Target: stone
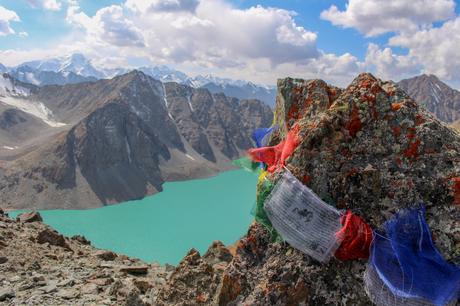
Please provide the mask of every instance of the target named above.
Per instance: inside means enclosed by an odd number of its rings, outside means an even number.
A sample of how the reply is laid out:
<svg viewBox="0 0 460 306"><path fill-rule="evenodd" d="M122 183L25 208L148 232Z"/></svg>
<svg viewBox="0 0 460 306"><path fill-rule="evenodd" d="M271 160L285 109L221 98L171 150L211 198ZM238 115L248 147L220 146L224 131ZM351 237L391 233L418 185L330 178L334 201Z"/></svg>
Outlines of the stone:
<svg viewBox="0 0 460 306"><path fill-rule="evenodd" d="M123 283L118 279L110 286L108 293L110 296L114 296L116 297L119 293L120 289L124 288L123 287Z"/></svg>
<svg viewBox="0 0 460 306"><path fill-rule="evenodd" d="M44 291L46 293L52 293L57 291L57 286L56 282L50 282L49 284L45 286L40 288L40 290Z"/></svg>
<svg viewBox="0 0 460 306"><path fill-rule="evenodd" d="M132 288L127 295L127 300L126 298L125 306L146 306L150 304L145 303L140 297L140 293L138 289L136 288Z"/></svg>
<svg viewBox="0 0 460 306"><path fill-rule="evenodd" d="M79 242L84 245L91 245L91 241L90 241L85 237L81 235L75 235L71 237L71 239Z"/></svg>
<svg viewBox="0 0 460 306"><path fill-rule="evenodd" d="M91 283L95 284L99 286L106 286L112 283L113 281L113 279L111 278L98 278L94 279L87 280L89 281L87 282Z"/></svg>
<svg viewBox="0 0 460 306"><path fill-rule="evenodd" d="M143 274L147 274L148 272L149 267L145 265L141 266L122 266L118 269L122 272L124 272L130 274L138 275Z"/></svg>
<svg viewBox="0 0 460 306"><path fill-rule="evenodd" d="M231 261L233 257L229 250L225 247L223 243L219 241L214 241L207 251L204 255L203 258L204 258L212 263L217 263L222 261L227 262L227 263Z"/></svg>
<svg viewBox="0 0 460 306"><path fill-rule="evenodd" d="M91 283L87 283L82 286L81 289L80 288L82 294L97 294L99 292L98 287L98 285Z"/></svg>
<svg viewBox="0 0 460 306"><path fill-rule="evenodd" d="M22 213L17 216L17 220L20 222L28 223L35 222L42 222L43 220L39 212L35 211L30 211L32 212Z"/></svg>
<svg viewBox="0 0 460 306"><path fill-rule="evenodd" d="M47 229L43 230L37 235L36 240L39 244L49 243L51 245L61 247L70 250L70 247L66 241L65 237L56 231L49 228L45 228Z"/></svg>
<svg viewBox="0 0 460 306"><path fill-rule="evenodd" d="M8 258L4 256L0 256L0 264L4 264L4 263L8 262Z"/></svg>
<svg viewBox="0 0 460 306"><path fill-rule="evenodd" d="M140 291L140 292L145 294L147 291L153 287L153 285L149 279L143 278L141 279L137 278L133 280L133 282L134 286L138 288Z"/></svg>
<svg viewBox="0 0 460 306"><path fill-rule="evenodd" d="M62 287L73 286L75 283L75 279L72 278L68 278L70 279L66 279L61 281L57 284L58 287Z"/></svg>
<svg viewBox="0 0 460 306"><path fill-rule="evenodd" d="M22 279L20 276L16 275L12 277L8 280L13 283L21 281Z"/></svg>
<svg viewBox="0 0 460 306"><path fill-rule="evenodd" d="M114 252L106 250L98 250L97 252L93 254L94 256L106 261L113 261L116 257L117 259L117 254L114 253Z"/></svg>
<svg viewBox="0 0 460 306"><path fill-rule="evenodd" d="M0 301L7 301L5 300L13 298L15 297L15 293L12 288L0 288Z"/></svg>
<svg viewBox="0 0 460 306"><path fill-rule="evenodd" d="M68 300L72 300L78 297L79 296L79 292L77 290L73 289L61 289L56 293L56 297L57 296L64 299Z"/></svg>

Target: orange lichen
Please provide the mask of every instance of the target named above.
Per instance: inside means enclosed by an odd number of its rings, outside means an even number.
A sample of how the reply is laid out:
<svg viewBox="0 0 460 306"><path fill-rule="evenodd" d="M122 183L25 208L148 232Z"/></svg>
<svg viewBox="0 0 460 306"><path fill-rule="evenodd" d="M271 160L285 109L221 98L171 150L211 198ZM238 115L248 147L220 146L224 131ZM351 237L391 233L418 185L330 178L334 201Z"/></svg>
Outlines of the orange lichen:
<svg viewBox="0 0 460 306"><path fill-rule="evenodd" d="M359 116L359 110L357 106L355 104L352 109L350 122L349 120L346 127L349 132L349 135L353 137L355 137L357 133L361 130L363 126Z"/></svg>
<svg viewBox="0 0 460 306"><path fill-rule="evenodd" d="M308 175L304 175L302 179L302 181L305 185L309 183L311 179L312 178Z"/></svg>
<svg viewBox="0 0 460 306"><path fill-rule="evenodd" d="M391 108L393 111L397 111L401 108L403 107L404 103L400 102L401 103L393 103L391 104Z"/></svg>
<svg viewBox="0 0 460 306"><path fill-rule="evenodd" d="M454 204L459 205L460 205L460 177L455 177L450 179L451 183L452 182L451 188L454 194Z"/></svg>
<svg viewBox="0 0 460 306"><path fill-rule="evenodd" d="M392 128L394 137L396 138L400 138L399 137L401 134L401 127L399 126L393 126Z"/></svg>
<svg viewBox="0 0 460 306"><path fill-rule="evenodd" d="M366 88L366 89L371 87L373 83L371 80L367 79L362 81L361 81L358 86L362 88Z"/></svg>
<svg viewBox="0 0 460 306"><path fill-rule="evenodd" d="M426 122L426 121L423 115L419 114L418 113L415 117L415 124L418 126Z"/></svg>
<svg viewBox="0 0 460 306"><path fill-rule="evenodd" d="M416 158L418 155L418 149L421 142L421 140L420 139L416 139L410 143L408 149L404 151L403 155L408 158Z"/></svg>

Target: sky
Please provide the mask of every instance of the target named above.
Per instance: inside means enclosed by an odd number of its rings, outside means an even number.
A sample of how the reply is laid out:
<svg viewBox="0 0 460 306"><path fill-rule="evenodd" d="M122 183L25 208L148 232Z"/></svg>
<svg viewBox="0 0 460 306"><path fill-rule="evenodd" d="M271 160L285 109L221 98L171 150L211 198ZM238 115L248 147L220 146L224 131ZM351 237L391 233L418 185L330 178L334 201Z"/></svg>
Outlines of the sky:
<svg viewBox="0 0 460 306"><path fill-rule="evenodd" d="M191 75L208 74L272 85L281 77L321 78L336 85L345 86L360 72L370 72L383 79L398 80L423 73L436 75L453 87L460 88L460 0L271 0L265 1L243 0L0 0L0 63L11 67L26 61L63 56L76 52L85 54L97 68L134 67L165 64Z"/></svg>

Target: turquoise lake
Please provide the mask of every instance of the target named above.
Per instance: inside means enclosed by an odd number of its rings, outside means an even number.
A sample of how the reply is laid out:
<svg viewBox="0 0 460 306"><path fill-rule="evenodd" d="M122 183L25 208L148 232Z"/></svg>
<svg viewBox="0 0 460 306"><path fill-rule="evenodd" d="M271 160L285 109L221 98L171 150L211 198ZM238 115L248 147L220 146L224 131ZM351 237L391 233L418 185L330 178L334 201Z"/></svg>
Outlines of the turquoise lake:
<svg viewBox="0 0 460 306"><path fill-rule="evenodd" d="M227 245L235 243L247 230L253 218L251 210L255 202L255 194L257 178L256 174L243 170L236 170L222 173L216 177L188 181L167 183L163 185L165 191L139 200L126 202L116 205L87 210L48 210L40 211L45 223L51 226L66 236L83 235L91 241L93 245L99 248L110 250L150 262L156 261L162 264L168 263L175 265L182 259L191 248L196 248L202 255L214 240L220 240ZM12 217L18 213L11 213Z"/></svg>

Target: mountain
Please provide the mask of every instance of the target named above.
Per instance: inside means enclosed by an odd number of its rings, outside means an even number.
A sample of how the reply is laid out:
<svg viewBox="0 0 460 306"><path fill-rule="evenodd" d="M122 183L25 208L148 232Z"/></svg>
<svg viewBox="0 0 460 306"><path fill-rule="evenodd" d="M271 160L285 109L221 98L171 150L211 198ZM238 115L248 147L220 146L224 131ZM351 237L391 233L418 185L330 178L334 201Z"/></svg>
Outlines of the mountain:
<svg viewBox="0 0 460 306"><path fill-rule="evenodd" d="M139 70L150 76L163 82L174 82L187 85L194 85L190 82L190 78L184 73L170 68L164 65L149 67L142 67L137 70Z"/></svg>
<svg viewBox="0 0 460 306"><path fill-rule="evenodd" d="M228 96L235 97L239 99L257 99L262 101L266 103L267 105L274 106L276 98L276 89L270 87L258 85L248 82L243 83L239 82L237 84L233 83L220 83L208 82L201 86L202 87L207 89L213 93L223 93Z"/></svg>
<svg viewBox="0 0 460 306"><path fill-rule="evenodd" d="M175 82L197 88L203 88L207 89L212 93L217 94L222 93L229 97L234 97L238 99L257 99L264 102L268 105L273 106L275 101L276 94L276 90L274 87L258 85L247 81L226 79L210 75L203 76L199 75L195 77L189 77L184 73L170 68L166 66L157 66L153 67L145 67L138 69L146 74L163 82Z"/></svg>
<svg viewBox="0 0 460 306"><path fill-rule="evenodd" d="M458 266L459 238L456 234L460 229L458 222L460 211L456 206L458 202L460 169L454 166L460 158L460 135L437 120L393 82L383 82L368 74L361 74L344 90L338 90L321 80L282 79L278 81L278 98L275 110L275 123L282 128L272 136L269 144L278 146L288 133L298 135L298 144L284 164L301 184L306 185L328 205L344 211L349 210L374 229L383 229L382 224L404 208L413 207L422 201L427 210L424 215L430 227L437 248L444 259ZM372 292L365 285L367 260L352 260L345 262L332 258L329 262L321 263L291 246L277 236L267 219L264 208L265 199L273 192L280 192L277 182L283 172L282 167L276 173L267 173L257 187L256 221L251 225L246 235L232 247L234 256L228 265L220 271L196 251L192 249L179 265L158 295L157 305L181 305L206 297L206 305L373 305L371 300L380 297L395 300L388 287L376 286ZM315 208L305 207L305 213L298 217L286 215L276 216L274 211L271 216L287 223L292 229L302 222L327 219ZM365 246L350 229L350 244L356 244L356 252ZM364 228L362 223L356 223L356 233ZM312 243L311 248L321 250L321 244ZM287 193L293 200L287 204L291 205L298 195ZM296 188L288 184L282 186L290 191Z"/></svg>
<svg viewBox="0 0 460 306"><path fill-rule="evenodd" d="M208 176L230 168L230 161L241 156L251 145L250 134L255 127L271 125L272 113L269 107L256 100L241 101L221 95L214 95L205 89L198 89L175 83L163 83L150 77L138 70L114 78L85 83L36 87L31 85L29 91L12 85L11 78L5 75L3 81L9 88L0 100L0 123L5 120L0 135L0 201L10 208L89 208L139 198L161 190L164 182ZM17 138L18 130L23 131L22 138ZM21 197L14 196L20 193Z"/></svg>
<svg viewBox="0 0 460 306"><path fill-rule="evenodd" d="M422 75L400 81L398 85L410 95L415 100L425 107L440 120L445 122L450 123L460 119L460 91L453 89L433 75L426 75Z"/></svg>
<svg viewBox="0 0 460 306"><path fill-rule="evenodd" d="M16 67L9 69L0 64L0 73L7 72L15 78L22 81L41 86L44 85L59 85L72 84L93 81L100 79L112 78L127 73L134 69L124 68L96 68L91 61L81 54L71 54L71 55L55 58L25 62ZM227 96L242 99L259 99L272 107L274 104L276 91L274 87L259 85L246 81L229 79L216 77L211 75L191 77L184 73L164 65L156 65L158 66L142 67L136 69L150 76L163 82L174 82L197 88L203 87L214 93L223 93Z"/></svg>
<svg viewBox="0 0 460 306"><path fill-rule="evenodd" d="M104 78L106 75L101 71L100 71L93 66L90 60L83 55L78 53L62 57L49 59L26 62L18 66L18 68L25 66L41 71L47 71L67 73L73 72L74 74L79 75L85 77L92 77L98 79Z"/></svg>
<svg viewBox="0 0 460 306"><path fill-rule="evenodd" d="M58 71L58 72L35 69L28 66L21 66L9 72L12 77L23 82L29 83L40 86L47 85L58 85L73 84L85 82L91 82L98 80L94 77L85 77L81 75L77 74L73 72L68 72Z"/></svg>

